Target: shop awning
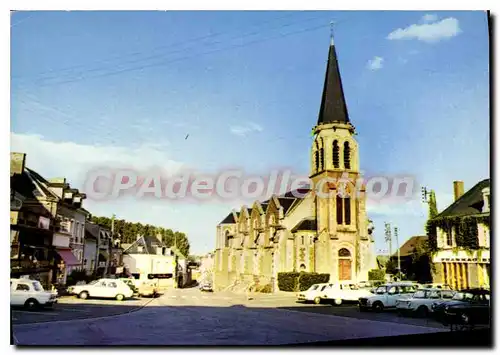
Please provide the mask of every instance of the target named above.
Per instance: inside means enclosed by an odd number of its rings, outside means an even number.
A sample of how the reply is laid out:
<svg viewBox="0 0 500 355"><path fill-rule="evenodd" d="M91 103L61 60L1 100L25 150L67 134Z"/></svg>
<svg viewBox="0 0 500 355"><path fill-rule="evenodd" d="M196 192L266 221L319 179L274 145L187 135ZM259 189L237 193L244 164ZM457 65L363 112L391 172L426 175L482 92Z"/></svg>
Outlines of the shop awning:
<svg viewBox="0 0 500 355"><path fill-rule="evenodd" d="M56 249L57 252L61 257L66 265L79 265L80 263L70 249Z"/></svg>
<svg viewBox="0 0 500 355"><path fill-rule="evenodd" d="M105 251L100 250L99 253L99 254L107 260L109 259L109 254Z"/></svg>

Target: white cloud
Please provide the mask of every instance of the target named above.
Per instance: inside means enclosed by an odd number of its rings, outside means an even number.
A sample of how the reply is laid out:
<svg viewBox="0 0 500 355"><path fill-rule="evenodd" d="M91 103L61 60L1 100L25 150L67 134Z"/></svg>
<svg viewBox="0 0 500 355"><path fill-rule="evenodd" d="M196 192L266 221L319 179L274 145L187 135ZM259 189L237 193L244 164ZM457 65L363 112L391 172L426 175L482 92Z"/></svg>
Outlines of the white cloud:
<svg viewBox="0 0 500 355"><path fill-rule="evenodd" d="M426 23L430 23L434 22L438 20L438 16L435 14L427 14L422 17L421 22Z"/></svg>
<svg viewBox="0 0 500 355"><path fill-rule="evenodd" d="M416 39L422 41L431 43L440 41L441 40L451 38L461 33L461 30L459 26L459 21L455 18L447 18L440 21L432 23L413 24L405 28L400 28L395 30L388 35L386 39L393 40L407 40Z"/></svg>
<svg viewBox="0 0 500 355"><path fill-rule="evenodd" d="M381 69L383 66L384 59L382 57L376 56L374 58L368 61L367 66L368 69L374 71Z"/></svg>
<svg viewBox="0 0 500 355"><path fill-rule="evenodd" d="M264 131L262 127L256 123L252 122L249 122L244 125L232 126L230 129L233 134L240 136L245 136L250 133L255 132L259 132Z"/></svg>
<svg viewBox="0 0 500 355"><path fill-rule="evenodd" d="M101 167L118 168L131 168L147 172L151 168L159 168L168 173L173 173L188 166L171 158L167 151L159 149L157 145L147 144L134 148L111 146L99 146L79 144L71 142L57 142L48 140L41 136L37 135L11 133L11 151L22 152L26 153L26 165L46 178L65 177L72 187L77 188L84 192L84 183L88 172L93 169ZM84 207L96 216L110 216L115 213L118 218L130 221L161 226L186 233L190 241L192 253L203 253L214 249L215 243L215 236L216 226L233 208L249 202L241 200L222 201L217 199L204 202L186 200L175 202L171 200L148 198L139 199L132 197L123 197L118 199L98 201L88 198L84 203Z"/></svg>
<svg viewBox="0 0 500 355"><path fill-rule="evenodd" d="M86 145L69 142L56 142L47 140L38 135L11 133L11 150L27 153L27 165L47 177L66 176L75 187L81 188L84 181L88 172L92 169L101 167L118 168L147 169L153 167L157 167L167 172L173 173L184 167L182 163L171 159L165 151L158 149L160 146L149 143L135 148L130 148L115 146L104 146Z"/></svg>

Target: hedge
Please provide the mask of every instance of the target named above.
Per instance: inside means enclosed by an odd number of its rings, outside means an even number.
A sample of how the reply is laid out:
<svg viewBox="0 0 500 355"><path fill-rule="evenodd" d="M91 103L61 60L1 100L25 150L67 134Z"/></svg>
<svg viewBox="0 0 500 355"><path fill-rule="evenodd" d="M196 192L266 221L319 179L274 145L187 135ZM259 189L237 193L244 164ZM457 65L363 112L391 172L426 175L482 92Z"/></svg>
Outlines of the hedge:
<svg viewBox="0 0 500 355"><path fill-rule="evenodd" d="M278 286L279 290L283 291L287 291L296 292L298 289L298 279L300 274L296 272L285 272L283 273L278 273Z"/></svg>
<svg viewBox="0 0 500 355"><path fill-rule="evenodd" d="M279 290L293 292L304 291L311 287L312 285L320 283L327 283L330 278L329 274L310 273L302 272L299 273L295 272L287 272L283 273L278 273L278 286Z"/></svg>
<svg viewBox="0 0 500 355"><path fill-rule="evenodd" d="M72 286L76 284L81 281L83 281L87 283L93 280L94 279L91 275L87 275L85 270L73 270L67 277L66 282L66 286Z"/></svg>
<svg viewBox="0 0 500 355"><path fill-rule="evenodd" d="M368 279L369 281L378 280L384 280L385 278L385 271L380 269L373 269L368 272Z"/></svg>

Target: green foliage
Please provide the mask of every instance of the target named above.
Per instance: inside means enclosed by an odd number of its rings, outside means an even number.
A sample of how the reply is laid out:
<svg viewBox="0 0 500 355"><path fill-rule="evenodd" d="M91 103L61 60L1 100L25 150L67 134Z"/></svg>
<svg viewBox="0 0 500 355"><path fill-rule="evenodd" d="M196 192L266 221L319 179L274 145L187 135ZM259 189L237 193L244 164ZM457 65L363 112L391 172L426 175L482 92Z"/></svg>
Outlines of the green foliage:
<svg viewBox="0 0 500 355"><path fill-rule="evenodd" d="M478 231L477 227L478 223L485 224L489 229L490 223L490 215L486 216L460 216L435 218L427 222L426 230L429 238L429 248L431 252L437 251L437 227L443 230L447 233L455 232L455 239L457 247L467 250L474 250L479 248Z"/></svg>
<svg viewBox="0 0 500 355"><path fill-rule="evenodd" d="M260 285L256 286L255 292L264 293L272 293L272 285L270 284L266 284L264 285Z"/></svg>
<svg viewBox="0 0 500 355"><path fill-rule="evenodd" d="M436 198L434 190L431 190L429 198L429 219L433 219L434 218L438 215L438 212Z"/></svg>
<svg viewBox="0 0 500 355"><path fill-rule="evenodd" d="M183 255L189 255L190 247L189 241L185 233L174 231L160 227L153 226L148 224L144 225L140 223L134 223L123 220L114 220L114 229L115 233L120 235L122 243L132 243L136 241L138 234L148 236L155 236L159 233L162 237L163 242L169 247L176 246ZM111 218L105 217L99 217L93 216L91 221L111 230Z"/></svg>
<svg viewBox="0 0 500 355"><path fill-rule="evenodd" d="M330 275L328 274L309 273L303 272L298 273L296 272L286 272L284 273L278 273L278 286L279 290L293 292L304 291L311 287L312 285L320 283L326 283L329 281Z"/></svg>
<svg viewBox="0 0 500 355"><path fill-rule="evenodd" d="M385 272L389 274L395 274L398 272L397 267L398 267L397 260L394 258L389 258L386 263L385 268L386 269Z"/></svg>
<svg viewBox="0 0 500 355"><path fill-rule="evenodd" d="M92 277L87 275L85 270L74 270L67 276L66 281L66 285L69 286L76 285L78 282L83 281L87 283L88 282L92 280Z"/></svg>
<svg viewBox="0 0 500 355"><path fill-rule="evenodd" d="M298 283L299 273L295 272L281 272L283 273L278 273L278 286L279 290L283 291L296 292L298 291Z"/></svg>
<svg viewBox="0 0 500 355"><path fill-rule="evenodd" d="M384 280L385 278L385 271L383 270L377 269L373 269L368 272L368 279L369 281L378 280Z"/></svg>
<svg viewBox="0 0 500 355"><path fill-rule="evenodd" d="M312 285L320 283L326 283L330 280L330 275L328 274L310 273L301 272L299 276L298 281L299 291L304 291L310 288Z"/></svg>

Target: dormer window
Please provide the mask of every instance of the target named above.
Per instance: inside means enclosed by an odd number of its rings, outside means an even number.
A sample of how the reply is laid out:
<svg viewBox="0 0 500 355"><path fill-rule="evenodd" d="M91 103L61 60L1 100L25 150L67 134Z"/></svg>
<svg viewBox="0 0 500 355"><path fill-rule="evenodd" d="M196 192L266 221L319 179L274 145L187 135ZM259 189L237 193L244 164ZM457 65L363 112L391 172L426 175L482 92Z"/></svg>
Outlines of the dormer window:
<svg viewBox="0 0 500 355"><path fill-rule="evenodd" d="M482 189L483 199L483 205L482 212L485 213L490 212L490 189L489 187Z"/></svg>

